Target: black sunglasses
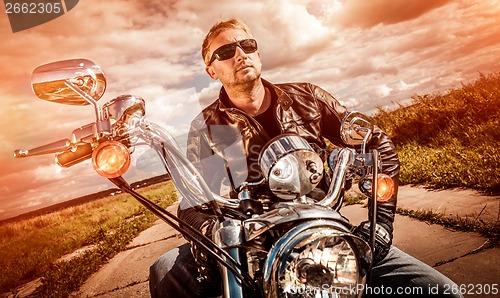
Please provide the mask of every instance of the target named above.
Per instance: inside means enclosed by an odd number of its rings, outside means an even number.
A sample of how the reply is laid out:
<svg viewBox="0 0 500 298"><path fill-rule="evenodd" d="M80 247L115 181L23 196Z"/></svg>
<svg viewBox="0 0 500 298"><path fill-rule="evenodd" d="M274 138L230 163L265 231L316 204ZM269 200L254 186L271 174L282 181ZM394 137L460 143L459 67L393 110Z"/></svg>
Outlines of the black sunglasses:
<svg viewBox="0 0 500 298"><path fill-rule="evenodd" d="M257 43L255 39L244 39L239 41L221 46L214 51L208 64L209 67L212 63L216 59L220 61L229 59L234 57L236 51L236 47L239 47L247 54L255 52L257 49Z"/></svg>

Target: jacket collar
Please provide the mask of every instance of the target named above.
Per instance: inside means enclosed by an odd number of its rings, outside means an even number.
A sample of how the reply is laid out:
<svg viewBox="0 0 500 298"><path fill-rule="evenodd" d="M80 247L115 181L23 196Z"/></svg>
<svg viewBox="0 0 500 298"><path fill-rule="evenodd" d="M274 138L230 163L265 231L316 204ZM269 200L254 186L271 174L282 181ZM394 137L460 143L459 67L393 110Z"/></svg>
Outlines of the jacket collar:
<svg viewBox="0 0 500 298"><path fill-rule="evenodd" d="M280 106L285 111L289 109L293 102L292 98L285 92L275 85L264 79L261 79L264 86L268 88L277 95L277 102ZM233 107L225 90L222 86L219 93L219 107L220 111L224 111L228 109L232 109Z"/></svg>

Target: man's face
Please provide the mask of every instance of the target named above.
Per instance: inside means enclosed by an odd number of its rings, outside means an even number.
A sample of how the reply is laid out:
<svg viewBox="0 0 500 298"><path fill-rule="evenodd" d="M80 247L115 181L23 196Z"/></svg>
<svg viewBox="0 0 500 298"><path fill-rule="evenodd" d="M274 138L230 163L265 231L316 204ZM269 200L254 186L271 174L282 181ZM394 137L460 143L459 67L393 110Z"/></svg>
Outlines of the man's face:
<svg viewBox="0 0 500 298"><path fill-rule="evenodd" d="M233 57L226 60L215 60L208 66L206 68L207 73L215 80L219 79L225 88L229 88L255 81L260 78L261 72L260 52L258 50L252 53L245 53L242 48L236 47L235 53ZM212 56L214 51L224 45L251 38L246 32L240 29L232 29L221 32L212 42L209 49L210 58Z"/></svg>

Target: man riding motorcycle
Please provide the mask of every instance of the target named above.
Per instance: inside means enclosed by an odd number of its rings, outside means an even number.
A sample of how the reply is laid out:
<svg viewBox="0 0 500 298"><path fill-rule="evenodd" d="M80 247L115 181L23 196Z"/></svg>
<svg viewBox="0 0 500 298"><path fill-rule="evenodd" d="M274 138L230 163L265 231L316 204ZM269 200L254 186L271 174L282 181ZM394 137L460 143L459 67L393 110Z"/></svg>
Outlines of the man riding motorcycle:
<svg viewBox="0 0 500 298"><path fill-rule="evenodd" d="M241 184L262 180L262 174L256 165L262 148L276 136L289 133L301 136L324 158L327 146L325 139L337 146L346 147L340 136L340 123L348 111L329 93L317 86L307 83L273 84L261 78L260 53L252 33L246 24L239 20L233 19L215 24L206 36L202 46L202 53L207 73L212 79L221 81L222 85L218 99L206 108L192 121L187 143L187 156L196 167L213 192L228 196L235 196ZM441 290L454 283L432 268L392 246L393 225L396 206L399 169L399 163L395 146L384 132L376 127L368 147L376 149L380 152L383 172L395 180L395 193L389 200L378 204L376 215L377 230L373 269L370 287L424 287L423 294L429 294L425 289L438 285ZM195 246L184 245L165 254L151 267L150 288L152 297L203 297L220 295L220 284L217 265ZM205 205L193 206L181 201L178 214L181 219L206 234L210 234L214 215ZM355 229L356 234L368 241L370 228L369 222L364 222ZM324 181L310 196L324 196L326 182ZM273 195L263 186L258 195L273 200Z"/></svg>

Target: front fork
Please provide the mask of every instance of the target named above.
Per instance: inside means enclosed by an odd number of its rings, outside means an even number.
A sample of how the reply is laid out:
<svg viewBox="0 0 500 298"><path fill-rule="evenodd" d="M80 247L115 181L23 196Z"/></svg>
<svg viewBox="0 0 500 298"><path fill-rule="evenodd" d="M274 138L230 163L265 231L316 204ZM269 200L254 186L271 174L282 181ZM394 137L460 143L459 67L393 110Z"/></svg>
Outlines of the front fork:
<svg viewBox="0 0 500 298"><path fill-rule="evenodd" d="M376 229L376 225L377 217L376 219L377 209L378 187L379 155L378 150L373 150L372 155L373 153L373 178L372 191L371 208L369 218L371 224L370 229L370 243L369 243L373 250L375 250Z"/></svg>
<svg viewBox="0 0 500 298"><path fill-rule="evenodd" d="M243 243L243 232L241 222L240 220L226 220L220 223L214 233L214 241L218 246L226 251L235 261L241 265L240 248ZM240 279L230 272L226 266L219 265L221 272L223 297L238 298L244 298L242 283Z"/></svg>

